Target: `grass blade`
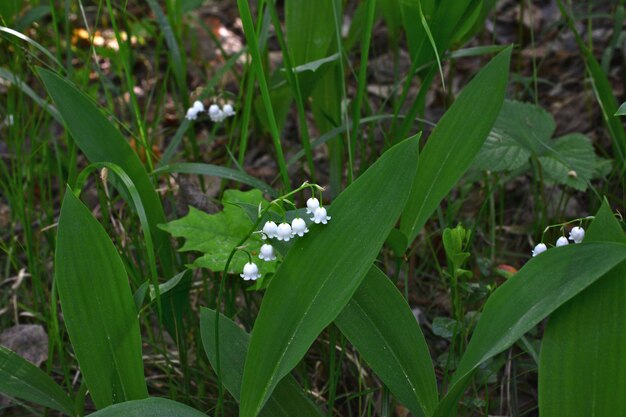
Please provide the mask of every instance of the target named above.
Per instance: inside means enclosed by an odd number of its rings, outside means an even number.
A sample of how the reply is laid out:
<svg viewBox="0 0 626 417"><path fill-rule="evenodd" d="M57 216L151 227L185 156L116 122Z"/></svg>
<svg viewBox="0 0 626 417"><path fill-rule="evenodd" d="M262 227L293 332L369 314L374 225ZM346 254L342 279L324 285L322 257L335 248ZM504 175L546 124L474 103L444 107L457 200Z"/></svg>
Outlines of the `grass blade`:
<svg viewBox="0 0 626 417"><path fill-rule="evenodd" d="M139 324L124 265L111 241L103 228L74 194L68 188L62 205L58 228L57 249L55 255L55 278L66 326L82 373L96 407L103 408L113 403L148 397L143 368Z"/></svg>
<svg viewBox="0 0 626 417"><path fill-rule="evenodd" d="M613 142L613 146L620 161L620 169L626 169L626 134L621 119L615 115L618 111L618 103L613 93L612 87L607 77L602 68L579 34L572 18L560 0L558 0L558 5L567 25L573 33L577 44L583 56L588 71L590 75L596 97L602 111L603 117L608 129Z"/></svg>
<svg viewBox="0 0 626 417"><path fill-rule="evenodd" d="M483 362L506 349L522 336L559 307L593 283L626 259L626 244L604 243L583 243L550 250L531 260L517 273L491 295L485 305L479 321L468 346L451 381L449 391L439 404L434 415L438 417L449 417L456 416L456 404L470 380L474 370Z"/></svg>
<svg viewBox="0 0 626 417"><path fill-rule="evenodd" d="M216 165L199 163L175 163L173 164L164 166L157 169L153 172L154 174L169 173L177 173L192 174L214 176L228 180L236 181L259 189L274 198L278 196L277 191L264 182L241 171Z"/></svg>
<svg viewBox="0 0 626 417"><path fill-rule="evenodd" d="M111 162L119 166L130 178L140 194L150 226L151 234L154 239L155 247L165 276L174 276L174 256L168 236L165 232L157 228L157 225L166 222L162 204L149 177L139 158L121 134L98 109L91 100L67 81L50 71L40 68L38 71L49 93L55 102L75 142L91 162Z"/></svg>
<svg viewBox="0 0 626 417"><path fill-rule="evenodd" d="M6 348L0 346L0 393L4 394L8 396L32 402L64 413L71 416L76 415L73 403L65 392L46 374L40 369L25 359Z"/></svg>
<svg viewBox="0 0 626 417"><path fill-rule="evenodd" d="M248 0L236 0L241 17L245 35L249 51L252 57L252 65L258 81L264 106L266 111L270 130L276 154L277 161L284 189L290 190L291 186L280 139L280 133L277 126L270 95L263 67L256 34L248 2Z"/></svg>
<svg viewBox="0 0 626 417"><path fill-rule="evenodd" d="M369 365L385 384L403 404L407 406L415 416L431 416L438 402L436 379L428 347L418 323L404 298L385 274L374 266L370 270L361 284L339 316L334 321L341 331L356 348Z"/></svg>
<svg viewBox="0 0 626 417"><path fill-rule="evenodd" d="M124 402L120 404L116 404L94 413L88 415L91 417L144 417L148 416L153 417L207 417L207 415L186 405L170 400L163 398L152 397L147 399Z"/></svg>
<svg viewBox="0 0 626 417"><path fill-rule="evenodd" d="M464 89L451 107L444 115L431 134L420 156L420 162L412 190L401 220L400 229L407 237L410 245L435 209L461 177L476 156L489 133L497 117L503 102L508 78L508 73L511 51L510 46L491 60Z"/></svg>
<svg viewBox="0 0 626 417"><path fill-rule="evenodd" d="M626 296L626 263L623 262L551 315L542 342L539 370L539 404L542 417L564 416L573 417L626 415L626 396L622 395L626 382L626 362L622 359L626 348L626 317L623 313ZM609 241L626 244L626 237L606 200L584 237L586 242Z"/></svg>
<svg viewBox="0 0 626 417"><path fill-rule="evenodd" d="M256 417L277 384L298 362L321 331L336 318L356 290L379 251L401 210L415 175L419 138L413 137L390 149L332 203L330 214L334 219L326 226L314 225L306 238L297 240L275 275L264 297L254 329L246 361L242 386L240 416Z"/></svg>
<svg viewBox="0 0 626 417"><path fill-rule="evenodd" d="M240 396L241 382L244 370L244 363L250 339L249 335L234 322L220 313L220 340L223 340L220 347L220 355L222 374L222 381L224 385L235 399L239 400ZM288 375L277 386L274 392L260 413L261 416L270 417L322 417L323 415L307 396L292 376ZM216 368L215 341L215 311L203 308L201 312L200 320L202 340L205 352L214 369Z"/></svg>

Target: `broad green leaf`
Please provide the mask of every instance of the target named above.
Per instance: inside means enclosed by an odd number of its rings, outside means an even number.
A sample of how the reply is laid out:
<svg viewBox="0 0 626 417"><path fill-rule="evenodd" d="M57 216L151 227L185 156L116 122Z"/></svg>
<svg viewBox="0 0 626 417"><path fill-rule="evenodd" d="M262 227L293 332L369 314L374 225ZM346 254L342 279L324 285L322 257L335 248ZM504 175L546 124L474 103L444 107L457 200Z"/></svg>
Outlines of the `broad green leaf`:
<svg viewBox="0 0 626 417"><path fill-rule="evenodd" d="M410 245L430 216L467 169L480 149L494 123L501 108L507 83L511 50L510 46L491 60L464 89L451 107L444 115L431 134L420 156L420 162L407 204L401 218L400 229L408 238L408 244Z"/></svg>
<svg viewBox="0 0 626 417"><path fill-rule="evenodd" d="M434 415L438 417L449 417L456 416L456 404L470 381L474 371L482 363L508 348L526 333L559 307L610 271L626 259L626 244L604 243L585 243L550 249L546 252L532 259L516 274L502 285L489 297L467 348L451 381L449 391L439 404Z"/></svg>
<svg viewBox="0 0 626 417"><path fill-rule="evenodd" d="M151 397L146 399L140 400L129 401L119 404L112 405L89 415L89 417L183 417L207 417L207 415L184 404L163 398Z"/></svg>
<svg viewBox="0 0 626 417"><path fill-rule="evenodd" d="M626 415L626 397L623 393L626 382L626 362L623 357L626 350L626 316L623 311L626 300L626 263L622 263L557 310L551 315L542 342L539 370L539 404L542 417L565 416L574 417ZM606 200L586 233L585 242L615 242L626 244L626 237Z"/></svg>
<svg viewBox="0 0 626 417"><path fill-rule="evenodd" d="M376 257L402 209L416 172L419 137L413 137L402 142L386 152L333 202L329 212L333 219L326 225L313 225L305 237L297 240L276 273L264 297L255 325L246 359L242 386L240 416L255 417L271 394L275 386L300 360L322 330L335 319L353 295Z"/></svg>
<svg viewBox="0 0 626 417"><path fill-rule="evenodd" d="M473 167L480 170L496 172L501 171L512 171L522 167L526 164L531 156L531 152L523 148L520 144L510 137L493 130L489 135L479 153L473 163Z"/></svg>
<svg viewBox="0 0 626 417"><path fill-rule="evenodd" d="M38 68L38 72L63 118L74 141L91 162L111 162L120 166L133 182L141 197L151 229L151 234L154 240L154 246L166 276L174 276L174 259L168 235L157 228L158 224L165 223L165 216L160 199L139 158L121 134L96 106L93 101L81 92L71 83L52 72L42 68Z"/></svg>
<svg viewBox="0 0 626 417"><path fill-rule="evenodd" d="M542 155L551 147L550 140L556 128L554 120L548 112L536 105L509 100L505 100L497 119L487 140L476 157L475 165L478 169L496 171L517 169L527 162L530 155Z"/></svg>
<svg viewBox="0 0 626 417"><path fill-rule="evenodd" d="M32 402L64 413L71 416L76 415L72 401L56 382L40 369L36 366L10 350L0 346L0 393L15 398Z"/></svg>
<svg viewBox="0 0 626 417"><path fill-rule="evenodd" d="M415 416L431 416L436 406L438 399L436 380L429 350L417 321L402 295L384 273L374 266L370 270L359 287L343 310L335 320L335 324L354 346L369 365L401 403L407 406Z"/></svg>
<svg viewBox="0 0 626 417"><path fill-rule="evenodd" d="M589 181L594 178L596 162L599 158L595 154L593 147L589 138L581 134L575 133L561 137L555 140L549 152L544 156L538 158L542 166L543 171L547 179L570 186L581 191L586 191Z"/></svg>
<svg viewBox="0 0 626 417"><path fill-rule="evenodd" d="M590 140L582 134L574 133L553 140L552 136L555 130L555 122L550 114L538 106L528 103L505 100L500 113L489 136L476 158L473 165L476 169L495 171L510 171L520 168L526 164L531 156L535 157L541 165L543 173L546 179L584 191L591 180L598 174L597 165L605 160L596 156Z"/></svg>
<svg viewBox="0 0 626 417"><path fill-rule="evenodd" d="M286 0L285 5L285 34L289 51L294 67L295 67L328 57L327 53L334 38L334 31L333 2L329 1L315 2L304 0Z"/></svg>
<svg viewBox="0 0 626 417"><path fill-rule="evenodd" d="M185 217L160 226L164 230L176 237L185 237L185 242L180 251L198 251L204 254L193 262L193 267L207 268L217 272L224 270L228 258L233 248L237 246L242 239L248 235L253 224L244 210L237 203L246 203L258 208L261 203L265 208L268 203L263 198L261 191L255 190L243 192L236 190L226 190L222 200L224 207L221 212L211 215L192 207ZM246 252L238 251L232 259L229 269L231 273L240 272L248 261ZM246 244L246 249L254 254L258 252L263 242L259 234L253 234ZM274 263L263 262L260 266L263 274L274 270Z"/></svg>
<svg viewBox="0 0 626 417"><path fill-rule="evenodd" d="M71 343L90 394L97 408L103 408L113 403L146 398L147 392L143 367L139 324L124 265L114 246L103 228L69 188L65 194L59 219L57 246L55 257L55 278L64 319Z"/></svg>
<svg viewBox="0 0 626 417"><path fill-rule="evenodd" d="M220 341L220 370L222 383L235 399L239 401L245 359L248 348L250 336L234 322L220 313L219 325ZM288 374L278 385L260 413L264 417L319 417L323 415L308 397L292 376ZM201 334L204 350L213 368L216 370L215 311L202 307L200 318Z"/></svg>

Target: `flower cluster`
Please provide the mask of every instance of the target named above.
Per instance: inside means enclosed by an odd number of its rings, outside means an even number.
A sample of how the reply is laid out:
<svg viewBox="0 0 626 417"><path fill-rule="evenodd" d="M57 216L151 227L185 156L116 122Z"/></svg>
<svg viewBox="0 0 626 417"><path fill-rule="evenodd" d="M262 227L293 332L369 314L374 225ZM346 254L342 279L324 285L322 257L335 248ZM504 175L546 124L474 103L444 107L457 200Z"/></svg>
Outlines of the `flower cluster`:
<svg viewBox="0 0 626 417"><path fill-rule="evenodd" d="M581 243L583 240L585 235L585 231L581 226L576 226L571 229L569 236L569 238L562 236L558 238L555 244L556 247L559 247L568 245L570 240L577 244ZM534 257L546 251L549 248L543 243L538 243L532 251L532 256Z"/></svg>
<svg viewBox="0 0 626 417"><path fill-rule="evenodd" d="M212 122L221 122L228 117L232 117L236 114L232 105L230 104L225 104L222 109L216 104L212 104L208 110L208 114Z"/></svg>
<svg viewBox="0 0 626 417"><path fill-rule="evenodd" d="M296 217L290 223L284 222L277 224L273 221L267 221L260 232L263 240L273 239L286 242L297 237L303 237L309 230L304 219ZM326 224L331 218L327 213L326 209L321 206L318 199L312 197L307 200L307 204L306 213L312 215L310 221L317 224ZM262 275L258 272L258 268L254 263L250 262L244 266L243 273L239 275L246 280L255 280ZM260 259L267 262L276 260L275 250L271 244L267 243L262 245L259 254Z"/></svg>
<svg viewBox="0 0 626 417"><path fill-rule="evenodd" d="M213 122L221 122L228 117L232 117L236 114L232 104L225 104L221 109L218 104L213 104L209 106L207 113ZM199 114L204 112L205 110L203 103L199 101L195 101L192 107L188 109L185 117L189 120L196 120Z"/></svg>

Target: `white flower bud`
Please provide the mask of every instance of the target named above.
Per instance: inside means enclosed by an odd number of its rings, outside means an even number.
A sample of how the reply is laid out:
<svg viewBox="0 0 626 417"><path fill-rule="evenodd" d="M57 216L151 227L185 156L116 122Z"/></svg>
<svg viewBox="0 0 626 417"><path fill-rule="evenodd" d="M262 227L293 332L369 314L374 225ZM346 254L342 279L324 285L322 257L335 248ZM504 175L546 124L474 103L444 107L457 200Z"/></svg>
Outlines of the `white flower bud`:
<svg viewBox="0 0 626 417"><path fill-rule="evenodd" d="M532 251L532 256L534 257L546 251L547 250L547 246L543 243L538 243Z"/></svg>
<svg viewBox="0 0 626 417"><path fill-rule="evenodd" d="M319 224L319 223L326 224L329 219L330 221L331 217L327 215L327 210L323 207L319 207L315 210L314 215L311 219L314 223Z"/></svg>
<svg viewBox="0 0 626 417"><path fill-rule="evenodd" d="M556 247L559 247L564 246L569 244L569 243L568 239L564 236L560 236L556 242Z"/></svg>
<svg viewBox="0 0 626 417"><path fill-rule="evenodd" d="M570 232L569 239L574 241L576 244L581 243L585 235L585 232L583 228L577 226L572 228Z"/></svg>
<svg viewBox="0 0 626 417"><path fill-rule="evenodd" d="M290 240L292 237L292 230L291 226L287 223L280 223L282 224L278 225L277 232L277 240L286 242Z"/></svg>
<svg viewBox="0 0 626 417"><path fill-rule="evenodd" d="M292 229L292 234L293 236L297 235L301 237L306 233L309 231L304 220L300 218L294 218L292 221L291 225Z"/></svg>

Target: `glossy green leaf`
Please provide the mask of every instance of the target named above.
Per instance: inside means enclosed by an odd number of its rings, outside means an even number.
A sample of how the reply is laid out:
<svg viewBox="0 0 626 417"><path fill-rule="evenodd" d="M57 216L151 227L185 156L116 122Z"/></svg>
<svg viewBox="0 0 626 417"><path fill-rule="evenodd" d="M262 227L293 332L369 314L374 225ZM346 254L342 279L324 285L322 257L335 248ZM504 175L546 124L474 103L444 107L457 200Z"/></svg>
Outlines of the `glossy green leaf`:
<svg viewBox="0 0 626 417"><path fill-rule="evenodd" d="M174 260L168 234L157 228L158 224L165 223L165 217L162 205L159 197L139 158L121 134L107 118L103 115L90 98L85 95L69 82L52 72L42 68L38 68L38 72L70 131L74 141L91 162L111 162L121 167L124 172L128 175L137 189L142 200L150 226L155 248L166 276L174 276Z"/></svg>
<svg viewBox="0 0 626 417"><path fill-rule="evenodd" d="M71 416L75 416L74 405L68 396L55 381L39 368L25 359L10 350L0 346L0 393L12 397L22 400L29 401L59 411Z"/></svg>
<svg viewBox="0 0 626 417"><path fill-rule="evenodd" d="M343 310L335 320L335 324L354 346L376 374L397 398L401 402L410 409L415 416L430 416L436 407L438 399L436 379L428 347L417 321L402 295L384 273L374 266L370 270L359 287Z"/></svg>
<svg viewBox="0 0 626 417"><path fill-rule="evenodd" d="M112 405L89 415L89 417L183 417L207 417L207 415L184 404L163 398L152 397L147 399L130 401L119 404Z"/></svg>
<svg viewBox="0 0 626 417"><path fill-rule="evenodd" d="M123 262L104 229L74 194L68 189L65 194L59 219L57 246L55 257L55 278L64 319L77 360L93 401L99 409L114 403L146 398L147 392L143 368L140 331L136 311Z"/></svg>
<svg viewBox="0 0 626 417"><path fill-rule="evenodd" d="M224 207L222 211L211 215L192 207L185 217L160 226L164 230L176 237L182 237L186 240L180 251L198 251L204 253L193 262L192 266L210 269L215 272L223 271L230 253L249 232L253 224L244 210L237 204L242 203L254 206L258 208L260 203L264 208L269 204L263 197L260 190L252 190L244 192L236 190L226 190L222 200ZM246 253L242 251L237 251L232 260L229 269L230 273L241 272L245 263L249 261ZM247 250L254 254L258 252L263 242L259 234L253 234L247 242ZM260 265L261 273L274 272L274 263L264 262Z"/></svg>
<svg viewBox="0 0 626 417"><path fill-rule="evenodd" d="M626 263L622 262L584 291L566 303L551 315L543 338L539 366L539 404L542 417L568 416L574 417L626 415L626 397L622 394L626 383L626 362L623 357L626 350L626 316L623 311L626 300ZM606 200L586 233L585 242L614 242L626 244L626 237Z"/></svg>
<svg viewBox="0 0 626 417"><path fill-rule="evenodd" d="M305 237L296 241L274 277L264 297L255 325L246 361L242 386L240 416L255 417L269 397L275 386L300 360L322 330L335 319L356 290L376 257L402 209L416 172L419 138L413 137L395 146L386 152L333 202L329 214L333 219L326 225L313 225Z"/></svg>
<svg viewBox="0 0 626 417"><path fill-rule="evenodd" d="M239 401L245 359L248 348L250 336L234 322L220 313L219 325L220 339L220 359L221 381L235 399ZM287 375L278 385L260 413L264 417L319 417L323 415L291 375ZM213 368L216 369L215 340L215 311L210 309L202 308L200 317L201 335L204 349Z"/></svg>
<svg viewBox="0 0 626 417"><path fill-rule="evenodd" d="M444 115L431 134L420 156L420 162L410 196L401 219L400 229L408 238L408 244L410 245L430 216L467 169L480 149L495 121L501 108L507 83L511 49L510 47L494 57L475 77L464 89L451 107Z"/></svg>
<svg viewBox="0 0 626 417"><path fill-rule="evenodd" d="M450 383L450 389L438 406L434 415L438 417L449 417L456 416L456 404L470 381L474 371L482 363L508 348L526 333L559 307L593 283L626 259L626 245L614 243L584 243L551 249L532 259L516 274L496 290L489 298L466 350Z"/></svg>

